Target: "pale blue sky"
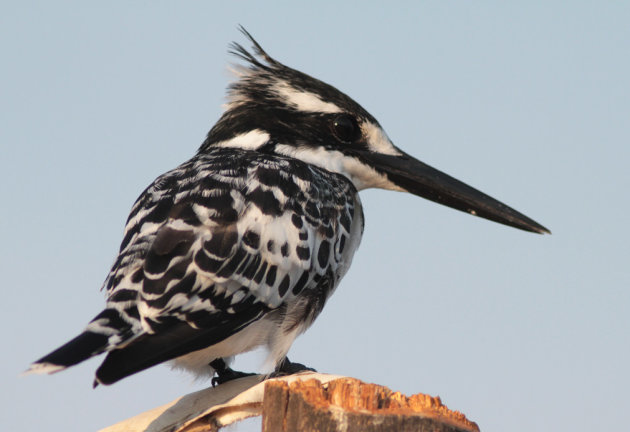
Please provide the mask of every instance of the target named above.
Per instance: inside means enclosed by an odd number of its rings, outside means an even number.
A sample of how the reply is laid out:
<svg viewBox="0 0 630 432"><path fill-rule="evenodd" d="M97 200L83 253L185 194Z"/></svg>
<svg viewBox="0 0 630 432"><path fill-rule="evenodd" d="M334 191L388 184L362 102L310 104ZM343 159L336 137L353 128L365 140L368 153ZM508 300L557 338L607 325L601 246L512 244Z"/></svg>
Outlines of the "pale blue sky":
<svg viewBox="0 0 630 432"><path fill-rule="evenodd" d="M371 2L277 2L273 4L248 2L23 2L3 3L0 15L0 69L1 265L3 289L0 422L4 429L86 431L103 427L208 385L161 365L111 386L91 390L92 377L100 358L53 376L16 377L29 363L74 336L104 305L99 289L118 248L124 222L133 200L156 176L191 157L220 114L229 74L228 42L245 40L235 27L242 23L276 59L339 87L377 117L395 143L418 158L511 205L551 229L552 237L525 233L457 212L406 194L378 191L362 193L367 229L352 268L314 326L294 344L290 357L325 372L349 375L405 392L439 395L448 406L466 413L485 432L617 430L627 422L630 353L630 175L627 165L630 158L630 5L620 2L402 2L385 7ZM240 363L245 369L256 366L258 356Z"/></svg>

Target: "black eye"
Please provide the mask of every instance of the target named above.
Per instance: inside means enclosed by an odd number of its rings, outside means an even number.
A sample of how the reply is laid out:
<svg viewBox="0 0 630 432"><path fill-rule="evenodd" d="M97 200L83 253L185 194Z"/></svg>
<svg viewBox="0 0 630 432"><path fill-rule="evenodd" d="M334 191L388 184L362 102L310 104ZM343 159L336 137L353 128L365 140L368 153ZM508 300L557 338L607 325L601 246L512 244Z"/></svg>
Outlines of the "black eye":
<svg viewBox="0 0 630 432"><path fill-rule="evenodd" d="M355 118L347 114L341 114L335 117L334 117L331 124L334 135L341 141L345 143L350 143L354 142L360 138L360 129Z"/></svg>

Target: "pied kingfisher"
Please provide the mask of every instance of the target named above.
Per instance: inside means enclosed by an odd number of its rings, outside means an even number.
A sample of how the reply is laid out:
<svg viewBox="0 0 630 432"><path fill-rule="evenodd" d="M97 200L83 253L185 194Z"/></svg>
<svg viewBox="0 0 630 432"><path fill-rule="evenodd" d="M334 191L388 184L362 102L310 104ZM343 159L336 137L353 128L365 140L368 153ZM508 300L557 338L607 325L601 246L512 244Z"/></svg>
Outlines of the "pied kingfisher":
<svg viewBox="0 0 630 432"><path fill-rule="evenodd" d="M348 96L328 84L286 66L269 56L244 28L240 29L253 45L253 54L235 42L230 51L247 64L237 69L238 79L229 86L227 108L191 160L157 178L139 197L130 211L119 253L103 285L107 295L106 306L76 338L32 364L27 372L54 373L102 353L108 354L96 373L95 384L109 384L165 361L199 374L215 375L214 385L245 374L228 367L235 355L265 346L276 374L290 373L305 367L285 358L294 339L311 325L349 267L362 236L364 219L358 191L371 187L408 192L471 214L528 231L547 234L548 229L496 200L419 161L393 145L375 118Z"/></svg>

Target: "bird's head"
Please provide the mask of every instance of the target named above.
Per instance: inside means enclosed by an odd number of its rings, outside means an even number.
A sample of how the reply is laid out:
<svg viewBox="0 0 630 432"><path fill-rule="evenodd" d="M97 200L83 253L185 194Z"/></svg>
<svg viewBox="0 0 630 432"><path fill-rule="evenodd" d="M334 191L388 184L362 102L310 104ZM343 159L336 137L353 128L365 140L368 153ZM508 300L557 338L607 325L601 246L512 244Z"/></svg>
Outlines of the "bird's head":
<svg viewBox="0 0 630 432"><path fill-rule="evenodd" d="M332 86L301 72L286 66L269 56L245 29L240 28L253 45L253 55L238 43L234 43L232 52L248 64L237 69L238 80L230 85L225 111L200 148L201 153L216 147L231 147L291 157L346 176L358 190L376 188L408 192L465 212L524 230L539 233L550 233L545 227L487 195L423 163L402 151L393 144L376 119L355 101Z"/></svg>

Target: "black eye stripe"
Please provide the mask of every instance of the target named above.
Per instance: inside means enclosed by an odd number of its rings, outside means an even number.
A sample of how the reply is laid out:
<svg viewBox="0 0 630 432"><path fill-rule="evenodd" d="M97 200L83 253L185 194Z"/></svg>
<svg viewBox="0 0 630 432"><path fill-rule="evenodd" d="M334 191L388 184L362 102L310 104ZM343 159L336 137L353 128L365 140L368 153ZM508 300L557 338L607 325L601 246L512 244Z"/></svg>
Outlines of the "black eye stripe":
<svg viewBox="0 0 630 432"><path fill-rule="evenodd" d="M331 123L331 128L333 133L338 140L344 143L353 143L360 139L361 135L361 131L356 119L352 116L344 113L345 114L339 114L332 118Z"/></svg>

